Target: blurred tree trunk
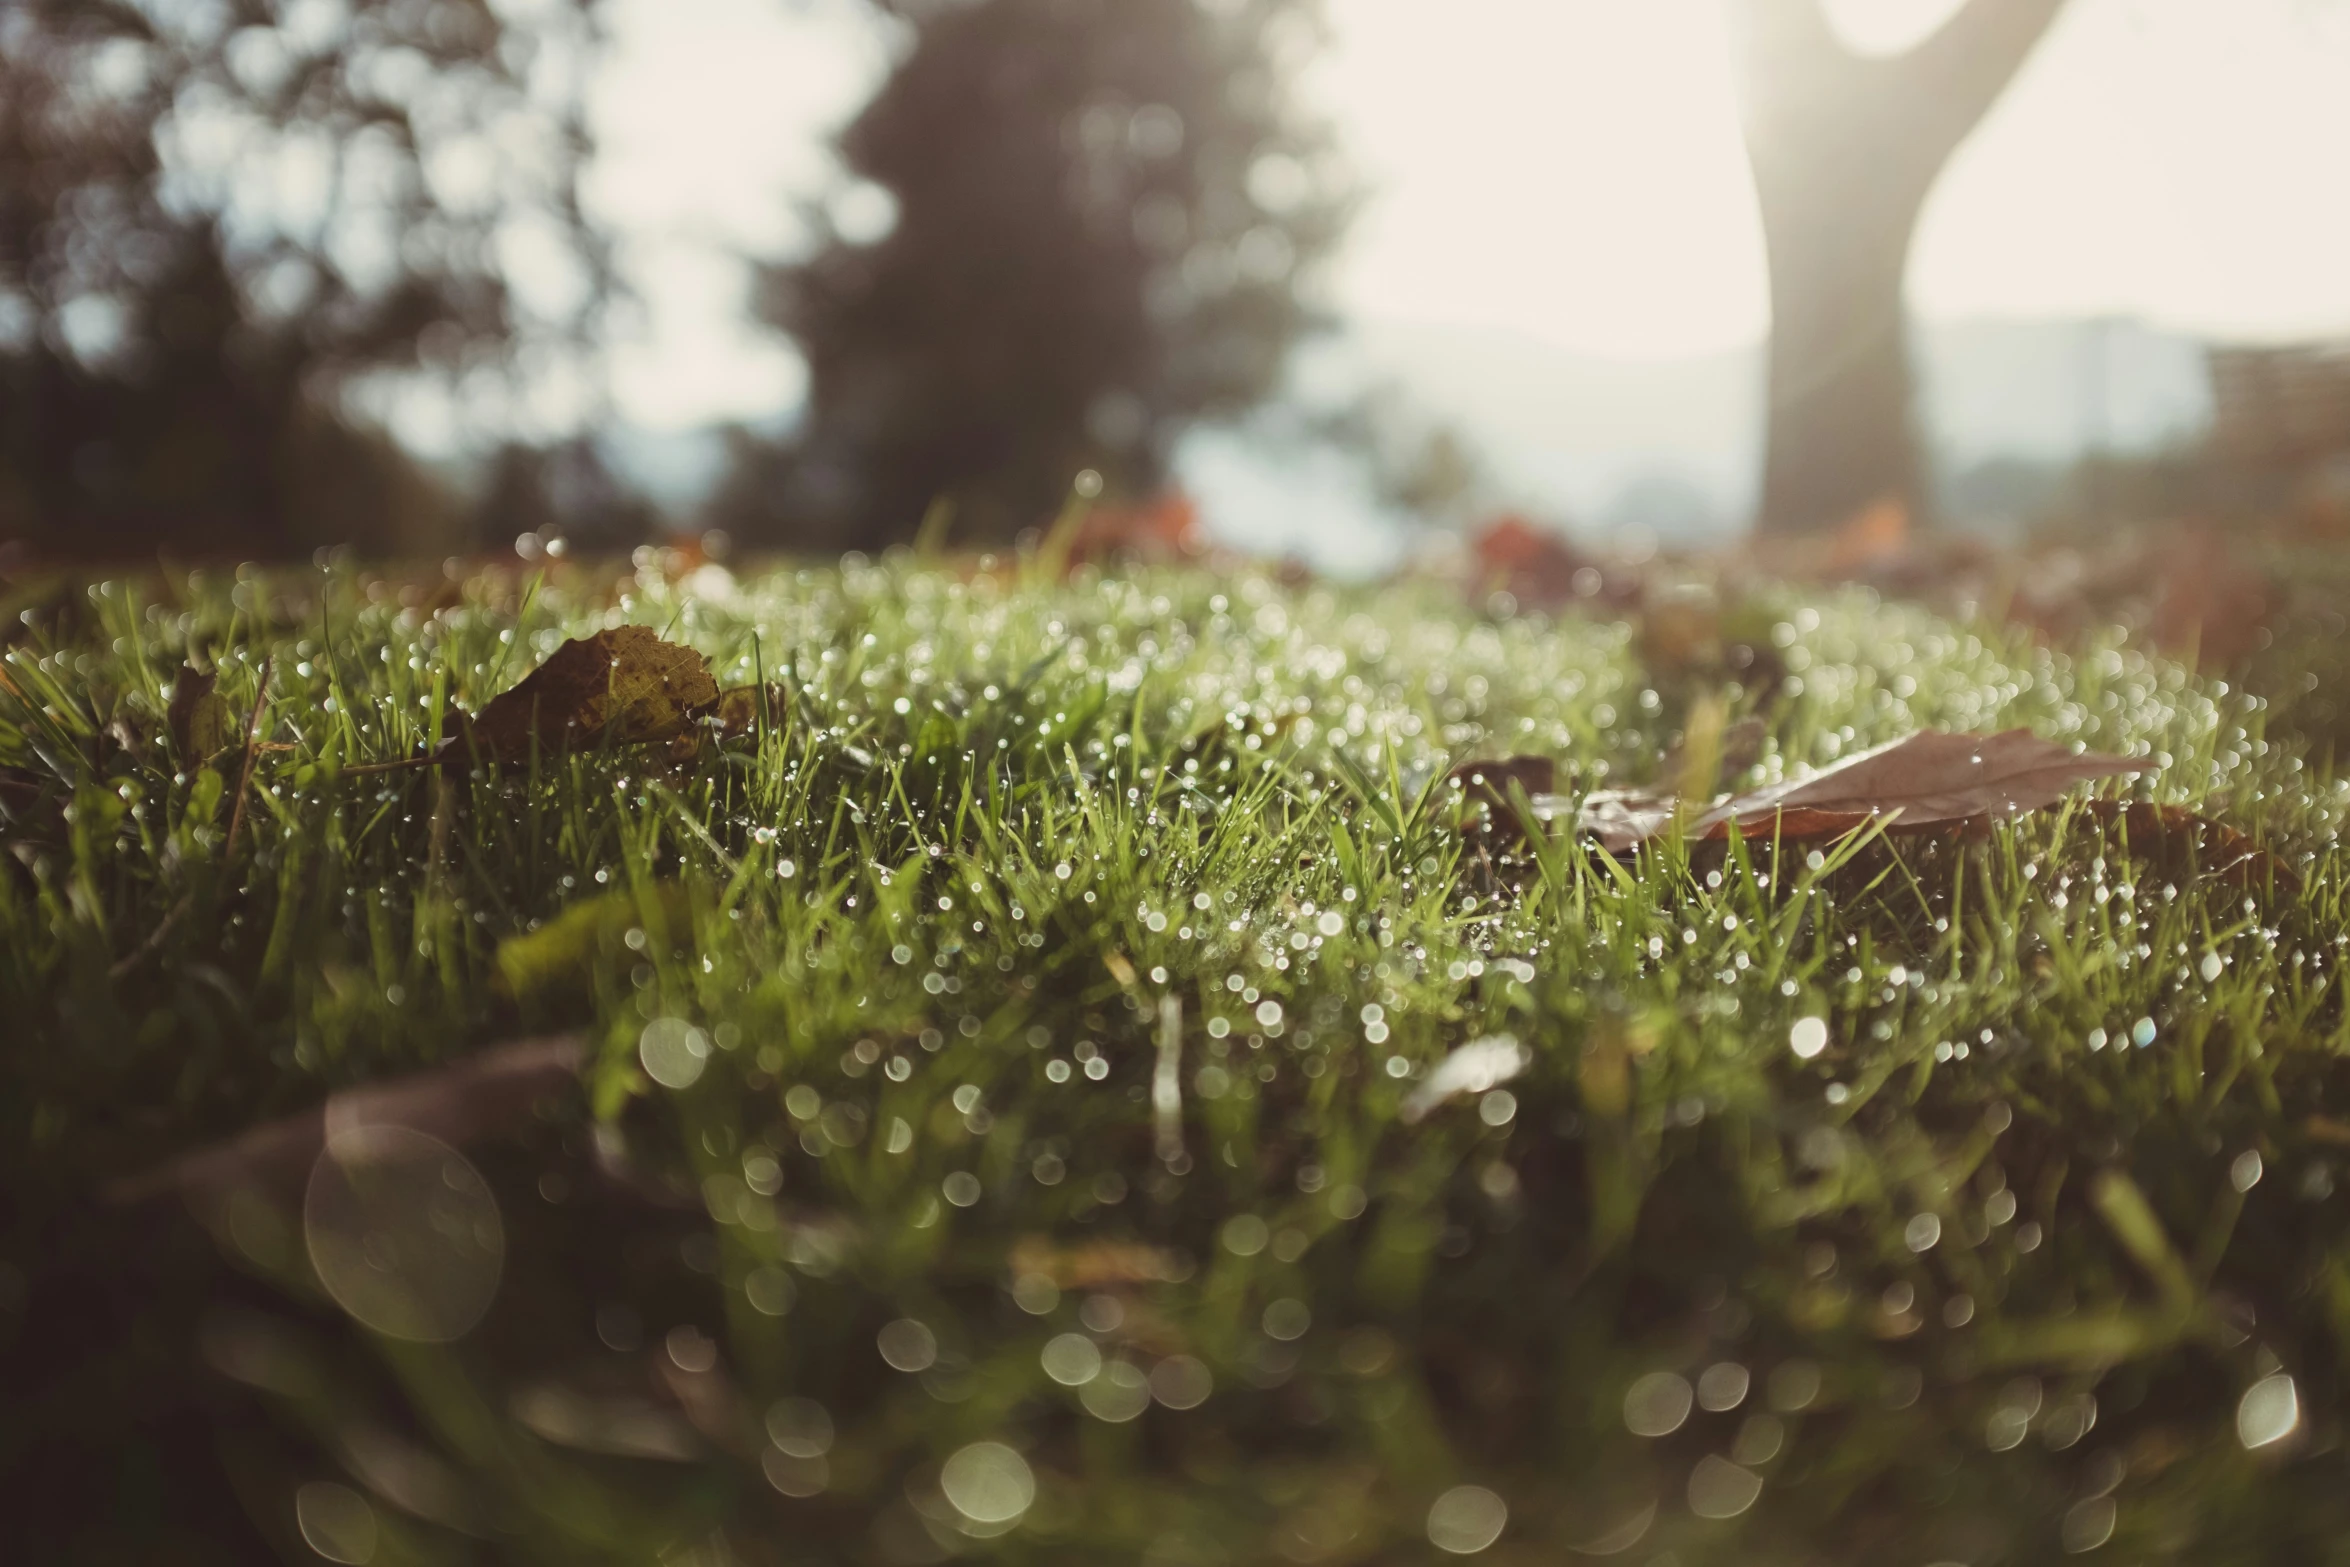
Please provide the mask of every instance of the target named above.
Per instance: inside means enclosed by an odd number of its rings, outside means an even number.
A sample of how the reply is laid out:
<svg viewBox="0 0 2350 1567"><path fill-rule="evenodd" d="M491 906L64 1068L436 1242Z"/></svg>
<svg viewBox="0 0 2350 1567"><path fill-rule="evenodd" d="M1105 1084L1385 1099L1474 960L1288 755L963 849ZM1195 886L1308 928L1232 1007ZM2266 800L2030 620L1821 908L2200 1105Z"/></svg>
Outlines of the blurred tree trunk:
<svg viewBox="0 0 2350 1567"><path fill-rule="evenodd" d="M1758 525L1766 532L1792 533L1834 528L1867 507L1894 500L1917 515L1923 502L1923 465L1912 417L1913 386L1902 288L1918 214L1943 166L1984 115L2051 23L2065 0L1972 0L1935 34L1902 56L1857 56L1838 39L1818 0L1738 0L1731 10L1746 140L1765 232L1773 314L1768 376L1768 436Z"/></svg>

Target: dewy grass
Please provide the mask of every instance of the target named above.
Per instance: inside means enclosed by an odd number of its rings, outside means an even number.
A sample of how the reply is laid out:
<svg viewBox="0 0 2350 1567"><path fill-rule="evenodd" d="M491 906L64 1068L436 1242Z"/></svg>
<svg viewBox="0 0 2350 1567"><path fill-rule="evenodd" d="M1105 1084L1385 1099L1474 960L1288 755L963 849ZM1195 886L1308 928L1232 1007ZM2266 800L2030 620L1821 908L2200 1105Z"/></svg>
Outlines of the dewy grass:
<svg viewBox="0 0 2350 1567"><path fill-rule="evenodd" d="M1848 594L1753 605L1789 678L1728 700L1770 722L1764 777L1927 726L2035 731L2144 760L2136 794L2224 817L2277 855L2221 878L2072 808L1947 838L1807 846L1661 844L1632 862L1471 829L1440 781L1462 759L1546 753L1573 790L1652 777L1699 684L1643 665L1624 626L1572 616L1489 621L1434 590L1286 589L1267 577L957 575L896 558L817 572L469 585L332 576L95 589L16 634L0 699L9 861L0 867L0 1145L13 1214L0 1322L50 1440L213 1477L264 1539L339 1561L1397 1561L1719 1563L2343 1560L2350 1519L2339 1449L2350 1323L2340 789L2264 734L2267 705L2116 644L2059 653ZM227 1278L185 1254L74 1357L61 1348L130 1222L93 1193L340 1087L567 1030L590 1052L578 1100L440 1163L440 1187L333 1175L204 1207ZM351 770L418 753L570 635L625 620L708 653L721 683L772 686L757 733L680 760L656 749L538 758L493 776ZM241 717L274 659L241 845L224 854L239 756L181 757L162 725L169 682L193 648ZM184 1340L202 1417L162 1427L106 1391L171 1374Z"/></svg>

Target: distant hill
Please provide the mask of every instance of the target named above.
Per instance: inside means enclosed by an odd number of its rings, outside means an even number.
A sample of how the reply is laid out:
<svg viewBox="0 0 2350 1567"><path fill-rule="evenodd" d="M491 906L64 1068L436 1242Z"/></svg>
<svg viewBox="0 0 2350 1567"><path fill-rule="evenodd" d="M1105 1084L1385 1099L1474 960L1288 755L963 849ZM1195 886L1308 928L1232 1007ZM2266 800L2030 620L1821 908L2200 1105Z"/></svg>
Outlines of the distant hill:
<svg viewBox="0 0 2350 1567"><path fill-rule="evenodd" d="M1750 504L1760 458L1763 419L1761 347L1675 360L1619 361L1580 355L1532 337L1496 329L1373 320L1322 350L1354 371L1400 384L1430 415L1454 423L1526 503L1594 527L1638 525L1668 536L1715 533L1733 527ZM1942 469L1954 473L1997 459L2063 464L2095 447L2140 452L2191 437L2207 424L2210 410L2201 343L2131 321L1936 323L1921 331L1922 423Z"/></svg>

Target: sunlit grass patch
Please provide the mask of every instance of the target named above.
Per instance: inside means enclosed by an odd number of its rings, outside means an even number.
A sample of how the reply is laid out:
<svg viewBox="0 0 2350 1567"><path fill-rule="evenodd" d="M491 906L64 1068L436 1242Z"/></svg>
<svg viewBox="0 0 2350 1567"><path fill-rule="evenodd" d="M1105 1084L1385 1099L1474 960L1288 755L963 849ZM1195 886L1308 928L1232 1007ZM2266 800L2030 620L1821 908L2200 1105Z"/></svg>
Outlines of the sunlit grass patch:
<svg viewBox="0 0 2350 1567"><path fill-rule="evenodd" d="M32 1216L346 1084L429 1068L509 1037L576 1032L590 1057L576 1105L471 1145L448 1190L492 1196L503 1274L483 1322L448 1346L360 1333L334 1277L355 1210L264 1190L211 1211L225 1257L272 1286L204 1323L210 1361L286 1422L241 1483L407 1558L930 1560L947 1551L1171 1563L1630 1553L1629 1561L2036 1560L2098 1545L2209 1562L2281 1560L2350 1523L2330 1474L2350 1287L2343 1223L2342 789L2266 734L2267 705L2113 641L2062 652L1855 595L1767 596L1746 607L1783 668L1767 693L1650 670L1629 627L1574 617L1486 620L1437 590L1286 589L1268 577L959 575L898 560L752 578L559 579L519 594L343 577L198 586L167 605L104 587L10 649L0 719L11 859L3 870L6 1170ZM2143 762L2137 796L2196 808L2252 835L2274 860L2225 877L2076 804L1966 834L1811 845L1663 843L1619 861L1559 837L1497 851L1462 827L1442 779L1470 757L1553 756L1565 791L1648 780L1698 700L1768 721L1759 782L1925 727L2032 730ZM568 637L626 620L706 653L718 683L776 693L754 730L687 755L619 746L463 774L353 770L423 752ZM239 758L180 756L162 715L192 648L240 716L271 675L241 844L226 853ZM440 1279L488 1243L426 1219L408 1266ZM363 1456L377 1436L449 1481L423 1502Z"/></svg>

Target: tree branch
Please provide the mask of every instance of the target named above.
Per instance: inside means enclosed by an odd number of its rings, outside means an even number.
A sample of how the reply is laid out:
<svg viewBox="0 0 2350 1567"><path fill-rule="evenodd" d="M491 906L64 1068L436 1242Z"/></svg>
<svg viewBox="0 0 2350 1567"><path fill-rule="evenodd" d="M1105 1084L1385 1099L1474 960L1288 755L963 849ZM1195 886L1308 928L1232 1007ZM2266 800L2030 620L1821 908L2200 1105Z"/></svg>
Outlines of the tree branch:
<svg viewBox="0 0 2350 1567"><path fill-rule="evenodd" d="M1938 31L1894 63L1904 78L1918 90L1913 95L1921 114L1930 115L1952 150L1978 124L2049 29L2067 0L1971 0Z"/></svg>
<svg viewBox="0 0 2350 1567"><path fill-rule="evenodd" d="M1822 96L1845 97L1863 65L1838 38L1818 0L1738 0L1728 7L1728 20L1742 109L1749 139L1783 115L1816 105Z"/></svg>
<svg viewBox="0 0 2350 1567"><path fill-rule="evenodd" d="M1971 133L2061 11L2066 0L1971 0L1928 39L1898 56L1857 55L1838 37L1821 0L1733 0L1729 16L1746 136L1758 177L1818 185L1831 166L1873 165L1883 177L1914 188L1918 200L1959 144Z"/></svg>

